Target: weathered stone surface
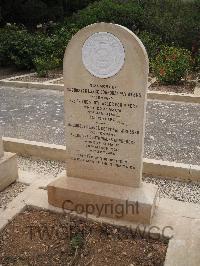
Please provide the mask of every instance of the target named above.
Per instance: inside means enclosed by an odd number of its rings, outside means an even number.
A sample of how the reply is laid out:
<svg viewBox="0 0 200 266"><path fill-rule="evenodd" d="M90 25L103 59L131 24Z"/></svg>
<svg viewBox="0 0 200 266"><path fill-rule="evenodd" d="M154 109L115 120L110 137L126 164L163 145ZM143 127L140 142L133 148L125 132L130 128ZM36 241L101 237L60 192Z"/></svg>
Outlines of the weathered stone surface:
<svg viewBox="0 0 200 266"><path fill-rule="evenodd" d="M3 145L2 137L0 135L0 158L3 157L4 154Z"/></svg>
<svg viewBox="0 0 200 266"><path fill-rule="evenodd" d="M76 178L63 176L48 185L48 197L49 203L56 207L73 210L77 212L89 214L99 217L107 217L115 219L126 220L134 222L139 222L149 224L151 221L153 210L152 206L155 204L154 200L156 196L157 187L146 183L142 183L141 187L138 188L128 187L87 180Z"/></svg>
<svg viewBox="0 0 200 266"><path fill-rule="evenodd" d="M16 154L5 152L3 157L0 160L0 192L12 183L15 182L18 177L18 173L17 162Z"/></svg>
<svg viewBox="0 0 200 266"><path fill-rule="evenodd" d="M91 214L107 217L149 224L153 215L157 191L157 186L141 183L145 116L148 69L148 58L144 47L138 38L129 30L121 26L112 24L99 23L88 26L77 33L70 42L66 50L64 61L65 107L67 170L67 176L61 177L48 185L48 201L52 206L78 211L76 206L82 206L82 211L88 213L89 207ZM134 213L127 209L127 204L134 208ZM119 207L126 211L118 215ZM109 205L109 209L103 208ZM99 214L99 209L103 211Z"/></svg>
<svg viewBox="0 0 200 266"><path fill-rule="evenodd" d="M81 30L73 37L66 50L64 62L64 70L66 126L67 153L69 157L67 161L67 171L69 176L83 178L102 182L135 187L139 186L141 181L143 148L146 94L148 70L148 58L144 47L138 38L131 31L121 26L112 24L101 23L91 25ZM90 52L84 53L90 57L90 68L94 67L95 62L98 68L93 70L93 76L85 66L82 59L82 47L88 42L87 47ZM123 46L125 56L123 66L119 68L120 62L116 53L110 54L111 49L121 50L116 47L115 37ZM88 41L92 36L100 34L94 42ZM100 78L96 76L106 76L106 69L109 78ZM113 76L113 68L115 71L118 66L119 71ZM106 39L106 33L110 34Z"/></svg>

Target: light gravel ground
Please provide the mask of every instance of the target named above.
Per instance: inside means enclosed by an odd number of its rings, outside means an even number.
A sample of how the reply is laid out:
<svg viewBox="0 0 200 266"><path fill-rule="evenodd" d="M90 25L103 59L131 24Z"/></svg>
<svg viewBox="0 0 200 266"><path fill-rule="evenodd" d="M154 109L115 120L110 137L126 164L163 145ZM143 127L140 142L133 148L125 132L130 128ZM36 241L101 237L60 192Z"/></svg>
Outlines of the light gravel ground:
<svg viewBox="0 0 200 266"><path fill-rule="evenodd" d="M63 92L48 90L31 90L11 88L4 87L0 87L0 124L3 128L4 136L20 138L57 144L65 145L64 128L64 99ZM200 121L199 117L200 111L200 105L166 102L157 102L149 101L147 105L146 136L145 134L145 157L150 158L200 165Z"/></svg>
<svg viewBox="0 0 200 266"><path fill-rule="evenodd" d="M188 182L174 181L160 178L156 177L143 177L143 181L154 184L158 185L159 192L159 196L161 197L173 199L180 201L193 203L200 204L200 183ZM18 156L18 166L20 170L27 171L34 173L45 175L53 176L55 177L65 169L65 163L53 161L47 161ZM4 191L0 192L0 209L6 207L8 203L26 188L26 185L18 182L11 185L7 188Z"/></svg>
<svg viewBox="0 0 200 266"><path fill-rule="evenodd" d="M145 157L150 158L179 162L189 164L193 164L200 165L200 105L196 104L188 104L168 102L154 102L150 101L152 102L148 102L147 109L147 115L145 141Z"/></svg>
<svg viewBox="0 0 200 266"><path fill-rule="evenodd" d="M144 177L143 180L148 183L152 183L158 185L159 189L159 196L173 199L181 201L197 203L200 204L200 183L185 182L166 180L155 177ZM64 170L65 170L65 164L61 162L51 161L36 160L29 158L22 157L18 157L18 165L21 170L34 172L37 173L48 175L55 176Z"/></svg>
<svg viewBox="0 0 200 266"><path fill-rule="evenodd" d="M24 191L24 190L27 186L21 183L17 182L16 182L12 184L2 191L0 193L0 210L3 209L5 209L9 202L10 202L22 192Z"/></svg>
<svg viewBox="0 0 200 266"><path fill-rule="evenodd" d="M53 177L57 177L58 174L65 170L65 163L60 162L56 161L51 161L38 159L34 159L30 157L25 157L19 156L17 157L18 167L20 170L32 172L37 174L55 176Z"/></svg>
<svg viewBox="0 0 200 266"><path fill-rule="evenodd" d="M167 198L185 202L200 204L200 183L190 182L184 182L171 180L163 179L156 177L146 177L142 179L147 183L151 183L157 185L158 185L159 191L159 196L162 198Z"/></svg>
<svg viewBox="0 0 200 266"><path fill-rule="evenodd" d="M33 159L28 157L24 157L18 156L17 158L18 168L21 170L25 171L29 171L36 174L40 174L45 175L57 177L56 176L65 169L65 163L53 161L46 161L38 159ZM6 208L7 204L13 200L19 194L24 191L24 190L27 186L26 185L19 182L15 182L9 186L4 190L0 193L0 209L2 208Z"/></svg>

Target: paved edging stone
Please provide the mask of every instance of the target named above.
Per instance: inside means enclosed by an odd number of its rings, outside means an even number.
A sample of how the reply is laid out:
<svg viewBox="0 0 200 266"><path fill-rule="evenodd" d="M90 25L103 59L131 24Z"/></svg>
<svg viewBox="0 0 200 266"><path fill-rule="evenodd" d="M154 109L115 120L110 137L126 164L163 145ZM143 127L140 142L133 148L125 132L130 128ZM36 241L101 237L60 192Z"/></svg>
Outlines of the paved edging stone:
<svg viewBox="0 0 200 266"><path fill-rule="evenodd" d="M33 75L36 73L32 73L30 74L23 75L21 76L17 76L6 79L4 79L0 80L0 85L3 86L11 86L19 88L36 89L49 89L53 90L64 91L64 84L54 84L53 82L60 79L61 78L53 79L48 81L42 82L30 82L16 81L12 80L16 78L26 76ZM176 93L168 92L168 93L156 91L152 91L148 90L147 95L148 100L170 101L200 104L200 94L196 94ZM152 84L155 81L153 80ZM150 82L149 85L151 84Z"/></svg>
<svg viewBox="0 0 200 266"><path fill-rule="evenodd" d="M200 95L189 94L183 93L182 94L174 93L171 92L167 93L155 91L148 91L147 96L149 100L169 101L181 102L190 103L195 103L199 104L200 102Z"/></svg>
<svg viewBox="0 0 200 266"><path fill-rule="evenodd" d="M41 142L31 141L20 139L13 138L3 137L4 150L9 152L13 152L19 155L36 157L47 160L66 161L67 158L65 146L45 143ZM173 179L177 178L183 180L200 181L200 166L166 161L151 159L143 158L143 174L147 176L151 175L153 176L157 176L165 178L167 177Z"/></svg>

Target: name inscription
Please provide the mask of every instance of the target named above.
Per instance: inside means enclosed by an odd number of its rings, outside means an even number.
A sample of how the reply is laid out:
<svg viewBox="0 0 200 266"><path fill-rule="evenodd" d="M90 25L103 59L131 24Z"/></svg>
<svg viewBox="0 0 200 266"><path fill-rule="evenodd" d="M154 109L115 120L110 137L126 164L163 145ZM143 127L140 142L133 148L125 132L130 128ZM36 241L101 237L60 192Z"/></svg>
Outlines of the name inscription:
<svg viewBox="0 0 200 266"><path fill-rule="evenodd" d="M86 88L67 88L68 98L67 100L70 105L76 105L76 108L82 108L86 111L88 118L85 122L81 121L68 120L67 126L68 134L70 135L70 139L75 143L81 143L82 149L73 149L71 152L71 159L75 161L80 161L86 163L99 164L105 166L125 168L134 170L136 167L133 163L133 159L124 158L124 155L121 154L121 150L131 145L133 146L133 151L140 135L140 131L138 127L133 127L134 123L126 123L127 119L124 119L124 114L132 116L135 111L137 116L137 109L141 99L142 102L143 95L139 92L132 90L125 91L117 87L106 84L91 84Z"/></svg>

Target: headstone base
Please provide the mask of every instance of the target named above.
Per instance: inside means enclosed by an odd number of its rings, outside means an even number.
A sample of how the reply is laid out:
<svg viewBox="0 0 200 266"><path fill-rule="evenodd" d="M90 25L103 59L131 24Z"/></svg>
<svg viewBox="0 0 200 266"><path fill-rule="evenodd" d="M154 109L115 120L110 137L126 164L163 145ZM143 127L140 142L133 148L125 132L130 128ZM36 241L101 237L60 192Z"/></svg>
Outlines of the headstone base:
<svg viewBox="0 0 200 266"><path fill-rule="evenodd" d="M11 153L7 152L4 152L4 156L1 158L0 159L0 191L4 190L4 189L12 183L15 182L18 177L18 172L17 163L16 154Z"/></svg>
<svg viewBox="0 0 200 266"><path fill-rule="evenodd" d="M150 224L154 211L155 203L157 195L157 186L150 184L142 183L141 187L135 188L99 182L77 178L63 176L48 184L48 202L53 206L74 211L78 213L85 213L94 215L98 217L107 217L115 219L121 219L138 223Z"/></svg>

